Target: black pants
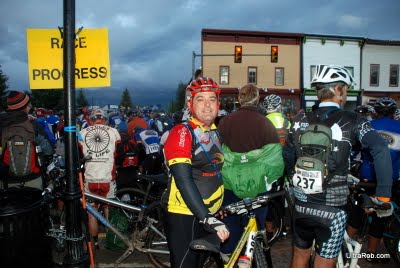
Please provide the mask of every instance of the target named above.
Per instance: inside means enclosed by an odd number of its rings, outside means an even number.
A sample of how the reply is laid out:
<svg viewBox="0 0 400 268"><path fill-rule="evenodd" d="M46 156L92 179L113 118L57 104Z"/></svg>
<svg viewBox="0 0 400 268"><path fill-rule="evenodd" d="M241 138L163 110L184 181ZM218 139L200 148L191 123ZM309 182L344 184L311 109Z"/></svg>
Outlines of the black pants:
<svg viewBox="0 0 400 268"><path fill-rule="evenodd" d="M165 225L169 250L170 250L171 268L190 268L201 267L206 258L210 253L206 251L194 251L189 248L189 243L193 240L208 234L203 228L196 217L192 215L187 215L171 213L167 212L164 223Z"/></svg>

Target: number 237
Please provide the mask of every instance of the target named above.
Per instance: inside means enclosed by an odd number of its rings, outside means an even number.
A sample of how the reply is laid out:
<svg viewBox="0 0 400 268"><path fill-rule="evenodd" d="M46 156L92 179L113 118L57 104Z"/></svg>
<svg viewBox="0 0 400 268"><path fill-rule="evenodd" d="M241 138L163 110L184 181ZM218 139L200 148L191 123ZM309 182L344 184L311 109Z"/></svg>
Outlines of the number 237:
<svg viewBox="0 0 400 268"><path fill-rule="evenodd" d="M315 179L302 177L298 176L297 177L297 182L296 186L303 188L312 189L313 189L313 186L315 182Z"/></svg>

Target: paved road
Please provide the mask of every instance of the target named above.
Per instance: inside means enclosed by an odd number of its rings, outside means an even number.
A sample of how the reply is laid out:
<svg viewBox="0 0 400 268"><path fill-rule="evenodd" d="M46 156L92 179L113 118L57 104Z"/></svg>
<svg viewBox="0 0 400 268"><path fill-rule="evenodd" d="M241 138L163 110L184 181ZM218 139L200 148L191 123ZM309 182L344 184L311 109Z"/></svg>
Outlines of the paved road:
<svg viewBox="0 0 400 268"><path fill-rule="evenodd" d="M273 246L272 250L272 254L274 268L286 268L290 266L290 262L292 253L291 238L289 235L287 238L282 238ZM119 258L123 251L111 251L104 248L104 239L101 243L102 248L96 252L96 257L97 267L102 268L114 267L113 262ZM151 264L143 254L135 252L129 257L121 264L117 267L153 267ZM384 268L398 268L399 266L392 260L387 264L372 264L367 262L363 259L359 260L359 264L361 268ZM381 253L386 253L386 251L383 247L379 249ZM365 252L365 245L362 252Z"/></svg>

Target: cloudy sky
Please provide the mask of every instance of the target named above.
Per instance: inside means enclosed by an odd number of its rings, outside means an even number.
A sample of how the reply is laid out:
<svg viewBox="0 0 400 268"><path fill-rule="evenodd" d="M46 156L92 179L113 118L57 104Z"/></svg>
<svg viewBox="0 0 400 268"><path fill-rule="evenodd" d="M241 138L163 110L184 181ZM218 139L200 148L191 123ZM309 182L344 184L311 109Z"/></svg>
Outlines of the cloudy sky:
<svg viewBox="0 0 400 268"><path fill-rule="evenodd" d="M144 1L134 0L76 0L76 27L93 28L108 28L109 38L111 73L111 87L95 89L94 94L86 90L90 96L95 96L94 105L119 101L121 89L129 88L134 102L142 104L167 103L174 97L177 86L180 81L187 82L191 75L192 63L192 52L200 53L201 32L202 28L322 34L345 35L390 40L400 40L400 0L367 1L363 0L309 0L305 1L291 0L151 0ZM0 64L3 71L9 78L9 89L29 90L26 33L26 28L43 29L55 29L63 24L63 0L0 0ZM197 57L196 68L200 64Z"/></svg>

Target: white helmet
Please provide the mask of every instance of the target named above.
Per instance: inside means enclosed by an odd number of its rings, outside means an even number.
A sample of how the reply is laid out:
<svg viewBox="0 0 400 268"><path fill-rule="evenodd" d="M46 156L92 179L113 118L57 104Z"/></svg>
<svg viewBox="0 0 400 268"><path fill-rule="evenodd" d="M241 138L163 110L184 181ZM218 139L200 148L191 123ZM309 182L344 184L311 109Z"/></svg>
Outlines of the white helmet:
<svg viewBox="0 0 400 268"><path fill-rule="evenodd" d="M218 111L218 117L223 117L227 115L228 114L226 110L222 109Z"/></svg>
<svg viewBox="0 0 400 268"><path fill-rule="evenodd" d="M279 109L282 101L280 97L274 94L271 94L264 99L263 104L264 108L265 108L267 113L275 111Z"/></svg>
<svg viewBox="0 0 400 268"><path fill-rule="evenodd" d="M317 65L316 70L313 77L311 81L311 87L315 87L318 84L325 84L337 82L342 82L347 84L348 86L355 85L354 79L350 73L347 69L341 66L329 65Z"/></svg>

